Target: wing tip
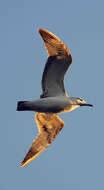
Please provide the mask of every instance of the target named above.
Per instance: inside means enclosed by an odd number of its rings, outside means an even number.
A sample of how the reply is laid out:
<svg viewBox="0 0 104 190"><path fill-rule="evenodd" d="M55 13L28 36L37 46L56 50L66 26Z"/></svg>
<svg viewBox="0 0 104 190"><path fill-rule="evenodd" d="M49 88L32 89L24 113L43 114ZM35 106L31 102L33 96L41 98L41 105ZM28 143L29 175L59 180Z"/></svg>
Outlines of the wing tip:
<svg viewBox="0 0 104 190"><path fill-rule="evenodd" d="M29 160L25 161L23 160L20 165L21 168L24 168L29 162Z"/></svg>
<svg viewBox="0 0 104 190"><path fill-rule="evenodd" d="M40 32L44 29L39 28L38 31L38 33L42 33Z"/></svg>
<svg viewBox="0 0 104 190"><path fill-rule="evenodd" d="M24 166L24 164L21 163L20 166L22 169Z"/></svg>
<svg viewBox="0 0 104 190"><path fill-rule="evenodd" d="M57 45L60 45L59 46L63 51L65 55L67 54L70 58L70 64L72 61L72 57L70 52L66 45L65 46L64 42L59 39L60 38L56 36L56 35L49 31L41 28L39 28L38 31L41 36L43 39L45 43L46 43L46 42L50 44L50 46L52 45L51 49L49 46L46 45L46 49L47 49L49 55L54 55L54 51L58 51ZM55 46L56 44L56 47L53 46Z"/></svg>
<svg viewBox="0 0 104 190"><path fill-rule="evenodd" d="M33 160L30 159L26 161L23 160L20 165L21 168L23 168Z"/></svg>
<svg viewBox="0 0 104 190"><path fill-rule="evenodd" d="M43 40L45 41L45 39L46 39L49 32L46 30L41 28L40 27L38 31Z"/></svg>
<svg viewBox="0 0 104 190"><path fill-rule="evenodd" d="M48 31L44 29L40 28L39 27L38 32L41 36L43 33L48 33Z"/></svg>
<svg viewBox="0 0 104 190"><path fill-rule="evenodd" d="M43 40L48 39L46 38L53 39L60 41L60 39L55 35L51 32L45 29L39 28L38 31L41 36L42 36Z"/></svg>

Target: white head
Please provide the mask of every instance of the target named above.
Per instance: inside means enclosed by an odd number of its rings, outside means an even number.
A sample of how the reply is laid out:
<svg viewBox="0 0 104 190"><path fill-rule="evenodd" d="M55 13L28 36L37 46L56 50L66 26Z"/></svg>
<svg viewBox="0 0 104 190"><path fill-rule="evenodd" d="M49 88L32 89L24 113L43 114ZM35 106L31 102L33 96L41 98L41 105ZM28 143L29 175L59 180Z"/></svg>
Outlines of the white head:
<svg viewBox="0 0 104 190"><path fill-rule="evenodd" d="M90 104L89 104L82 99L80 98L76 98L76 101L77 105L84 106L88 106L92 107L94 105Z"/></svg>

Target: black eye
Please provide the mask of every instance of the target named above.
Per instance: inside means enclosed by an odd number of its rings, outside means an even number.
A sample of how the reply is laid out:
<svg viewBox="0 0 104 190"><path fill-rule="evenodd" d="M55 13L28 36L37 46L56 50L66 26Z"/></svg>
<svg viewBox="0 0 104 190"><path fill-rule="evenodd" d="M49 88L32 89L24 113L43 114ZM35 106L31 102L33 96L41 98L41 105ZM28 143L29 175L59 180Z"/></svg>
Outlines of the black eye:
<svg viewBox="0 0 104 190"><path fill-rule="evenodd" d="M79 98L77 98L81 101L83 101L83 99Z"/></svg>

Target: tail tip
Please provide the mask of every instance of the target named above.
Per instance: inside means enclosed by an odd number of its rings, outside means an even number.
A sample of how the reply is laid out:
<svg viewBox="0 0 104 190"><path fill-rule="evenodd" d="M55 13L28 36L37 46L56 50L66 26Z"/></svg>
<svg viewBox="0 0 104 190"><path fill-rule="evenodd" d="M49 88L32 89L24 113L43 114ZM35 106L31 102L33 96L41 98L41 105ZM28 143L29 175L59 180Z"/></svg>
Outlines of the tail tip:
<svg viewBox="0 0 104 190"><path fill-rule="evenodd" d="M16 111L18 111L22 110L22 104L25 102L23 101L18 101L17 103L17 107Z"/></svg>

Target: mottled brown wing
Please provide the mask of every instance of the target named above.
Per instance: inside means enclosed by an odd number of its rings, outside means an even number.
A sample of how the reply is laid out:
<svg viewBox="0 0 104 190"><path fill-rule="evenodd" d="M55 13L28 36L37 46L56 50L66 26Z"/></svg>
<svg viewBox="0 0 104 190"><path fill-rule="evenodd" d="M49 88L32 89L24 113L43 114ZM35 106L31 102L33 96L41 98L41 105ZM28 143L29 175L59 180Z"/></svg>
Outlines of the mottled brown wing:
<svg viewBox="0 0 104 190"><path fill-rule="evenodd" d="M44 42L44 44L48 53L48 56L53 56L57 55L62 56L59 58L64 57L65 57L69 55L70 57L70 52L67 47L57 36L52 33L48 31L43 29L39 29L39 32Z"/></svg>
<svg viewBox="0 0 104 190"><path fill-rule="evenodd" d="M38 125L39 133L39 134L34 141L27 154L23 161L22 160L21 166L23 167L33 160L34 159L42 152L44 151L44 149L52 143L60 131L63 127L64 126L64 122L60 119L58 115L54 114L38 113L36 113L35 117L37 125Z"/></svg>
<svg viewBox="0 0 104 190"><path fill-rule="evenodd" d="M72 58L70 52L67 47L60 39L50 32L46 30L42 29L39 29L39 32L44 42L46 49L48 53L48 57L44 70L42 78L42 89L43 93L40 98L49 97L63 95L65 95L64 81L64 77L66 72L68 68L72 62Z"/></svg>

